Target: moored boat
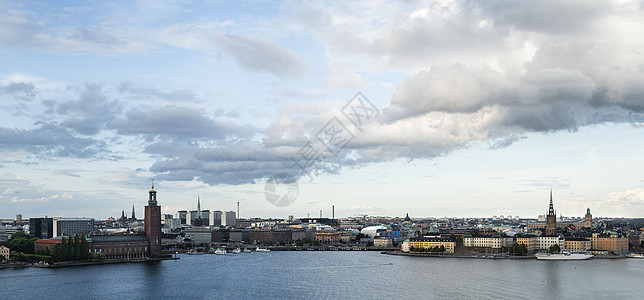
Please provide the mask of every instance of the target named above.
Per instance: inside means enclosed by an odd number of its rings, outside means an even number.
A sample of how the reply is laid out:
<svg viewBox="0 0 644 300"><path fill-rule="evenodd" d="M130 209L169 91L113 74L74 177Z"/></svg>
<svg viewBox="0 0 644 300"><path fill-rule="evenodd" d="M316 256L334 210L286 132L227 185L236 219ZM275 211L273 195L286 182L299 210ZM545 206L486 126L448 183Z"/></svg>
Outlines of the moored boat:
<svg viewBox="0 0 644 300"><path fill-rule="evenodd" d="M585 260L594 257L594 255L590 253L584 252L573 252L563 251L559 253L539 253L535 254L536 258L540 260Z"/></svg>
<svg viewBox="0 0 644 300"><path fill-rule="evenodd" d="M216 249L214 253L218 255L224 255L226 254L226 250L221 248L217 248L219 249Z"/></svg>
<svg viewBox="0 0 644 300"><path fill-rule="evenodd" d="M232 252L233 254L237 254L241 253L241 249L239 248L235 248Z"/></svg>
<svg viewBox="0 0 644 300"><path fill-rule="evenodd" d="M257 247L255 251L258 252L270 252L270 250L268 249Z"/></svg>

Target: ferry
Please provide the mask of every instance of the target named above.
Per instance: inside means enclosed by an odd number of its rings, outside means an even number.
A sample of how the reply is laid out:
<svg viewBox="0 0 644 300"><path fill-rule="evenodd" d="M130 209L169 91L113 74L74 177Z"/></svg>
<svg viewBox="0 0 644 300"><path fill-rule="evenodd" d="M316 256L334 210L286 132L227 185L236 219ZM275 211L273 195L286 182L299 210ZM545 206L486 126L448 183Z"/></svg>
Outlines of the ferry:
<svg viewBox="0 0 644 300"><path fill-rule="evenodd" d="M540 260L586 260L594 257L594 255L586 252L573 252L563 251L559 253L539 253L535 254L536 258Z"/></svg>

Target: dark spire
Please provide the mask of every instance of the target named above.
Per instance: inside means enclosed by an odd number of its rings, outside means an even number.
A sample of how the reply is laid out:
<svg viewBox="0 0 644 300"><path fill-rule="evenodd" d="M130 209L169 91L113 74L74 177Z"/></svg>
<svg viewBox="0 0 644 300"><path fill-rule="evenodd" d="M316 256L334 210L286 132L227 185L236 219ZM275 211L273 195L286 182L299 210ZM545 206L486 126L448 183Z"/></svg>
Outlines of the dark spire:
<svg viewBox="0 0 644 300"><path fill-rule="evenodd" d="M135 214L135 210L134 205L133 203L132 210L131 218L134 220L136 219Z"/></svg>
<svg viewBox="0 0 644 300"><path fill-rule="evenodd" d="M197 218L202 219L202 214L200 204L200 196L198 193L198 197L197 214Z"/></svg>
<svg viewBox="0 0 644 300"><path fill-rule="evenodd" d="M555 215L553 204L552 192L552 188L550 191L550 198L549 211L548 215Z"/></svg>

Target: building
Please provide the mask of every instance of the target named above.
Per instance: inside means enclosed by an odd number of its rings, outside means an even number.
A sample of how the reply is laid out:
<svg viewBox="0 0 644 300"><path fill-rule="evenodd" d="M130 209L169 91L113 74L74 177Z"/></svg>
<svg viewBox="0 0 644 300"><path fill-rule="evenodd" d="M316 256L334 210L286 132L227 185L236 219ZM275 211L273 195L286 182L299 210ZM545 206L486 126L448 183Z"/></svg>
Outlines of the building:
<svg viewBox="0 0 644 300"><path fill-rule="evenodd" d="M93 233L94 229L94 218L53 218L53 237L68 235L74 235L78 234L89 235Z"/></svg>
<svg viewBox="0 0 644 300"><path fill-rule="evenodd" d="M154 186L153 184L149 193L149 197L148 204L145 208L145 235L149 242L149 257L154 258L160 257L161 253L161 206L158 205L156 196L157 192L154 190Z"/></svg>
<svg viewBox="0 0 644 300"><path fill-rule="evenodd" d="M49 251L50 253L54 251L53 250L54 246L62 243L62 236L57 237L48 239L39 239L35 241L34 242L34 252L38 254L43 254Z"/></svg>
<svg viewBox="0 0 644 300"><path fill-rule="evenodd" d="M551 236L553 235L542 235L536 237L536 249L539 250L549 250L551 246L556 245L554 244L559 245L560 249L564 249L565 245L565 240L564 238L557 235Z"/></svg>
<svg viewBox="0 0 644 300"><path fill-rule="evenodd" d="M340 242L340 233L334 230L323 230L321 231L315 231L315 240L319 241L323 244L336 244Z"/></svg>
<svg viewBox="0 0 644 300"><path fill-rule="evenodd" d="M536 251L537 247L536 236L530 235L525 235L519 236L515 235L514 239L517 244L524 244L526 247L529 253L534 252Z"/></svg>
<svg viewBox="0 0 644 300"><path fill-rule="evenodd" d="M30 234L32 237L36 237L45 239L54 237L53 236L54 231L53 226L53 218L44 217L46 218L30 218Z"/></svg>
<svg viewBox="0 0 644 300"><path fill-rule="evenodd" d="M237 229L233 230L229 230L229 241L232 242L249 242L250 240L250 229Z"/></svg>
<svg viewBox="0 0 644 300"><path fill-rule="evenodd" d="M374 247L393 247L393 240L390 238L375 238L373 242Z"/></svg>
<svg viewBox="0 0 644 300"><path fill-rule="evenodd" d="M183 232L188 235L193 242L197 244L203 244L210 243L212 240L212 231L210 227L194 227L196 228L192 228L184 229Z"/></svg>
<svg viewBox="0 0 644 300"><path fill-rule="evenodd" d="M286 244L292 242L292 232L289 230L251 230L250 233L249 238L251 242L256 242L260 244Z"/></svg>
<svg viewBox="0 0 644 300"><path fill-rule="evenodd" d="M587 228L591 228L592 226L592 214L590 212L590 208L587 208L587 211L584 218L584 227Z"/></svg>
<svg viewBox="0 0 644 300"><path fill-rule="evenodd" d="M592 244L590 240L583 238L566 238L565 241L565 249L571 251L588 251L592 249Z"/></svg>
<svg viewBox="0 0 644 300"><path fill-rule="evenodd" d="M410 240L405 240L401 245L401 252L407 253L410 252Z"/></svg>
<svg viewBox="0 0 644 300"><path fill-rule="evenodd" d="M236 213L233 211L224 211L221 216L221 220L222 222L221 226L234 227L236 226Z"/></svg>
<svg viewBox="0 0 644 300"><path fill-rule="evenodd" d="M513 238L509 237L504 234L486 235L478 235L464 234L463 237L463 246L467 247L478 248L484 248L499 249L510 247L513 243Z"/></svg>
<svg viewBox="0 0 644 300"><path fill-rule="evenodd" d="M549 209L548 213L546 217L546 235L551 236L557 235L556 214L556 213L553 207L552 190L550 192L550 200Z"/></svg>
<svg viewBox="0 0 644 300"><path fill-rule="evenodd" d="M21 214L17 214L16 217L16 225L20 225L21 224L23 220L22 221L22 216Z"/></svg>
<svg viewBox="0 0 644 300"><path fill-rule="evenodd" d="M177 212L179 220L180 220L180 224L184 225L187 224L187 211L183 210Z"/></svg>
<svg viewBox="0 0 644 300"><path fill-rule="evenodd" d="M606 251L610 254L623 254L628 252L628 237L618 234L614 232L610 232L606 233L593 233L590 238L592 250L601 250Z"/></svg>
<svg viewBox="0 0 644 300"><path fill-rule="evenodd" d="M105 259L140 259L150 257L152 251L149 247L150 243L147 236L140 234L131 234L129 235L92 235L88 240L89 249L91 253L102 253L105 255Z"/></svg>
<svg viewBox="0 0 644 300"><path fill-rule="evenodd" d="M4 257L4 261L9 261L10 257L10 250L9 248L4 246L0 246L0 257Z"/></svg>
<svg viewBox="0 0 644 300"><path fill-rule="evenodd" d="M132 212L130 220L131 221L133 222L137 220L136 218L134 204L133 204L132 208Z"/></svg>
<svg viewBox="0 0 644 300"><path fill-rule="evenodd" d="M431 249L438 247L440 248L441 246L445 248L445 253L454 253L455 245L454 240L447 238L432 238L425 237L421 238L414 238L410 239L409 244L409 248L411 253L416 253L425 252L421 250Z"/></svg>
<svg viewBox="0 0 644 300"><path fill-rule="evenodd" d="M163 227L165 233L169 233L176 229L182 228L181 227L181 220L179 219L175 219L172 214L164 214L162 221Z"/></svg>
<svg viewBox="0 0 644 300"><path fill-rule="evenodd" d="M209 225L218 227L222 226L222 212L217 210L215 211L210 211Z"/></svg>

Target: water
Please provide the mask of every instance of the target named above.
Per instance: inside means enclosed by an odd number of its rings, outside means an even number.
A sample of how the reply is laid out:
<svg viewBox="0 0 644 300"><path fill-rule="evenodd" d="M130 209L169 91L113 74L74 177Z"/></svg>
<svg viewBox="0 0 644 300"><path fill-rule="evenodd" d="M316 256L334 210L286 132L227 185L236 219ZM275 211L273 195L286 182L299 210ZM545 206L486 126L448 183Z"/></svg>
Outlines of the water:
<svg viewBox="0 0 644 300"><path fill-rule="evenodd" d="M410 299L478 299L482 298L505 299L513 298L526 299L589 299L608 298L641 299L641 287L644 282L644 260L630 259L596 259L580 261L495 260L391 256L375 252L327 251L323 252L295 251L225 255L181 255L178 261L163 261L157 264L140 263L105 265L51 269L29 268L0 270L0 299L25 298L81 298L112 299L116 298L157 299L161 297L203 299L309 299L313 298L358 299Z"/></svg>

